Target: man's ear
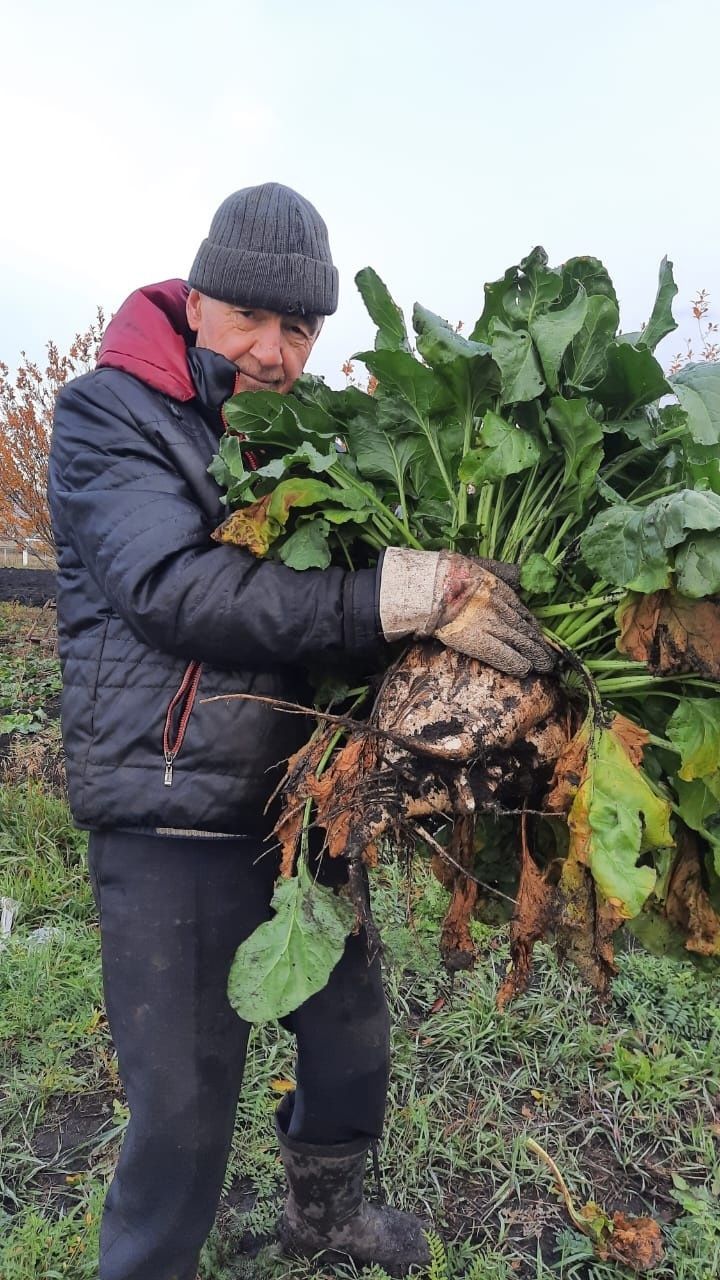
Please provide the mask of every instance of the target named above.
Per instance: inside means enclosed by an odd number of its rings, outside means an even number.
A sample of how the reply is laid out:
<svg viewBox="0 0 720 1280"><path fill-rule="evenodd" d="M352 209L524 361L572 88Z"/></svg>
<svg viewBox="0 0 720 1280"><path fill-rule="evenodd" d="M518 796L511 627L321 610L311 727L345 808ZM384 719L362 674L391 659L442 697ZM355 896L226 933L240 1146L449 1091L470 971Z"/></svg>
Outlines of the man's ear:
<svg viewBox="0 0 720 1280"><path fill-rule="evenodd" d="M197 289L191 288L186 303L186 312L188 324L192 331L197 332L200 326L202 309L202 297Z"/></svg>

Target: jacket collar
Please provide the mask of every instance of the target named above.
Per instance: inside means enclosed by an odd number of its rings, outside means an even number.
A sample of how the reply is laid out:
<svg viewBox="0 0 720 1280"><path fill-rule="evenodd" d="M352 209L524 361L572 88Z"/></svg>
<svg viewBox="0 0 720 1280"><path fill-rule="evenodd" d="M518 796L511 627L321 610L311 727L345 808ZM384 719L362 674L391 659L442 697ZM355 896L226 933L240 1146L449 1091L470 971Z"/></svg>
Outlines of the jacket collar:
<svg viewBox="0 0 720 1280"><path fill-rule="evenodd" d="M102 340L97 366L115 368L131 374L147 385L181 402L198 398L209 410L218 411L235 390L237 368L225 357L209 350L195 347L195 336L187 323L185 306L189 288L185 281L174 279L143 287L131 294L123 303L108 325Z"/></svg>
<svg viewBox="0 0 720 1280"><path fill-rule="evenodd" d="M189 371L197 397L210 410L219 412L226 401L234 394L238 372L236 366L224 356L205 348L190 347L187 351L187 362Z"/></svg>

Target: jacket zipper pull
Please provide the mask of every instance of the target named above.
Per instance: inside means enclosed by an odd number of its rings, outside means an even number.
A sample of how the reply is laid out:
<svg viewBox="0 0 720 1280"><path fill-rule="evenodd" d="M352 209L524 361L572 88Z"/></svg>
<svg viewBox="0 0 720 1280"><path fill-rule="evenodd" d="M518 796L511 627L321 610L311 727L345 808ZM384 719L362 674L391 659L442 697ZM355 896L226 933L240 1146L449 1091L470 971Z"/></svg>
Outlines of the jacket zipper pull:
<svg viewBox="0 0 720 1280"><path fill-rule="evenodd" d="M197 661L191 661L184 672L182 681L167 710L163 734L163 756L165 765L164 778L164 786L171 787L173 783L173 763L182 746L189 719L192 712L202 671L202 664ZM173 730L173 717L177 707L181 708L180 720L176 731Z"/></svg>

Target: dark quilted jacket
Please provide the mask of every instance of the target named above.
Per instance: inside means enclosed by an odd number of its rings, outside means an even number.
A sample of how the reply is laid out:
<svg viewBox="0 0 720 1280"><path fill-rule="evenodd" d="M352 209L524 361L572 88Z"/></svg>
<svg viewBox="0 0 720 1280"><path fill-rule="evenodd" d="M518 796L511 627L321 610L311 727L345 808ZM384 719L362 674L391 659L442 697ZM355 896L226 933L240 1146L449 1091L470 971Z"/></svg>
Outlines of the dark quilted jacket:
<svg viewBox="0 0 720 1280"><path fill-rule="evenodd" d="M174 828L239 833L263 829L262 810L277 778L278 764L307 737L308 721L250 702L203 702L214 695L246 691L293 700L307 698L302 666L371 659L378 646L374 570L349 573L339 569L298 573L209 539L223 515L219 487L206 471L223 429L220 409L234 388L235 366L219 354L194 348L184 322L185 285L176 280L132 294L108 328L97 370L69 384L58 396L50 462L49 493L58 554L58 620L64 683L62 714L71 807L77 825L90 828ZM163 746L175 746L184 718L187 724L181 747L168 770ZM194 703L191 685L200 674Z"/></svg>

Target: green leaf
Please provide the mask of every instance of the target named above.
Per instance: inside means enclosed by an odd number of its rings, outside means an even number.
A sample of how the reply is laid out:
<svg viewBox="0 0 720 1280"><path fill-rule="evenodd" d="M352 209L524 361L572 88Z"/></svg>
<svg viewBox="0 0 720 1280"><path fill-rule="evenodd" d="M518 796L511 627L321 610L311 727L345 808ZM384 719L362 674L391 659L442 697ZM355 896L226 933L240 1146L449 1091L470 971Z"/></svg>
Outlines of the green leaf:
<svg viewBox="0 0 720 1280"><path fill-rule="evenodd" d="M694 536L676 554L675 563L677 578L677 588L681 593L694 599L720 594L720 538L717 532Z"/></svg>
<svg viewBox="0 0 720 1280"><path fill-rule="evenodd" d="M379 350L374 352L363 352L355 355L378 380L383 390L401 398L417 418L427 419L432 411L443 406L447 399L442 385L432 371L411 355L403 351Z"/></svg>
<svg viewBox="0 0 720 1280"><path fill-rule="evenodd" d="M330 526L326 519L318 518L299 525L296 531L287 538L278 549L278 554L281 561L291 568L300 571L310 568L327 568L331 562L331 553L328 541ZM351 518L351 513L344 513Z"/></svg>
<svg viewBox="0 0 720 1280"><path fill-rule="evenodd" d="M522 330L515 330L495 318L490 324L490 333L493 358L500 368L502 376L501 403L506 404L533 400L541 394L545 386L537 355L529 334Z"/></svg>
<svg viewBox="0 0 720 1280"><path fill-rule="evenodd" d="M315 882L301 859L296 877L278 881L271 904L275 914L272 919L260 925L237 949L228 980L228 999L240 1018L251 1023L271 1021L286 1016L327 985L330 975L343 954L347 937L355 921L355 912L346 901Z"/></svg>
<svg viewBox="0 0 720 1280"><path fill-rule="evenodd" d="M257 425L264 431L277 420L281 425L281 431L289 429L291 442L296 438L295 423L292 415L288 415L286 398L275 392L243 392L230 398L224 406L224 412L231 430L247 435Z"/></svg>
<svg viewBox="0 0 720 1280"><path fill-rule="evenodd" d="M322 512L322 518L331 524L338 525L352 523L364 524L375 512L375 508L369 505L361 508L346 509L323 505Z"/></svg>
<svg viewBox="0 0 720 1280"><path fill-rule="evenodd" d="M699 488L708 488L716 494L720 494L720 453L717 446L702 446L689 441L684 449L685 477L688 482Z"/></svg>
<svg viewBox="0 0 720 1280"><path fill-rule="evenodd" d="M561 304L567 305L577 293L578 286L582 286L589 298L596 297L605 297L613 303L616 313L618 309L618 299L611 279L605 267L599 259L589 256L578 256L568 260L561 268L562 282Z"/></svg>
<svg viewBox="0 0 720 1280"><path fill-rule="evenodd" d="M655 521L661 541L666 548L678 547L685 539L689 530L713 531L720 529L720 496L709 491L695 490L686 488L666 497L661 498L650 504L647 510L648 517Z"/></svg>
<svg viewBox="0 0 720 1280"><path fill-rule="evenodd" d="M569 502L570 510L581 511L588 494L592 491L598 470L603 458L603 428L589 412L587 399L581 398L568 400L556 395L550 402L547 413L555 438L560 442L565 456L565 468L563 480L564 491L560 501Z"/></svg>
<svg viewBox="0 0 720 1280"><path fill-rule="evenodd" d="M443 523L445 526L451 519L451 511L448 505L448 490L427 438L419 438L409 468L411 492L422 500L423 507L427 510L428 500L442 501ZM464 440L464 432L461 424L445 420L441 428L436 434L436 443L449 476L454 477L457 473L462 455ZM421 513L417 510L414 515L419 518ZM447 528L442 530L447 538Z"/></svg>
<svg viewBox="0 0 720 1280"><path fill-rule="evenodd" d="M547 384L551 390L557 390L559 370L564 354L573 338L579 333L585 322L588 306L588 299L584 289L580 287L576 296L568 306L561 310L554 310L535 316L529 324L529 330L538 352Z"/></svg>
<svg viewBox="0 0 720 1280"><path fill-rule="evenodd" d="M667 725L667 736L681 757L680 779L687 781L717 773L720 769L720 698L682 698Z"/></svg>
<svg viewBox="0 0 720 1280"><path fill-rule="evenodd" d="M711 362L690 364L670 378L670 382L683 408L688 413L688 431L693 441L699 445L716 446L720 443L720 366Z"/></svg>
<svg viewBox="0 0 720 1280"><path fill-rule="evenodd" d="M660 263L658 289L652 312L647 324L641 332L637 345L643 345L653 352L661 340L676 329L677 325L672 314L672 302L678 291L673 275L672 264L665 256Z"/></svg>
<svg viewBox="0 0 720 1280"><path fill-rule="evenodd" d="M625 927L651 955L672 959L676 961L691 965L702 973L717 973L717 960L711 957L701 956L685 947L685 935L663 915L646 903L645 909L633 919L626 922Z"/></svg>
<svg viewBox="0 0 720 1280"><path fill-rule="evenodd" d="M292 394L285 399L294 406L298 404L313 409L322 415L327 432L337 433L339 427L348 422L367 415L374 419L377 412L376 398L350 384L342 390L336 390L327 386L321 377L314 375L304 374L295 383ZM302 409L297 411L302 415Z"/></svg>
<svg viewBox="0 0 720 1280"><path fill-rule="evenodd" d="M419 340L417 346L420 353L425 361L435 369L454 364L459 359L467 362L479 357L484 358L490 356L490 346L486 343L466 339L441 317L416 303L413 310L413 325Z"/></svg>
<svg viewBox="0 0 720 1280"><path fill-rule="evenodd" d="M544 249L538 245L520 264L520 274L516 284L509 289L504 298L505 314L512 325L519 323L529 326L535 316L547 310L560 294L564 283L560 271L548 267L548 257Z"/></svg>
<svg viewBox="0 0 720 1280"><path fill-rule="evenodd" d="M271 392L243 392L227 401L224 411L231 430L245 437L244 447L254 444L295 448L307 442L313 443L320 452L326 452L337 433L337 426L319 406L301 402L294 397Z"/></svg>
<svg viewBox="0 0 720 1280"><path fill-rule="evenodd" d="M356 490L346 490L304 476L280 481L272 491L249 505L240 507L225 521L216 535L218 541L243 546L259 557L266 555L271 546L283 533L293 511L319 505L323 507L322 516L332 505L348 509L359 519L357 512L367 510L367 498Z"/></svg>
<svg viewBox="0 0 720 1280"><path fill-rule="evenodd" d="M226 486L232 478L244 479L248 474L243 455L243 446L236 436L226 434L221 438L218 452L208 468L208 472L215 477L221 485Z"/></svg>
<svg viewBox="0 0 720 1280"><path fill-rule="evenodd" d="M246 468L242 450L246 448L236 436L226 434L221 438L218 452L207 467L208 472L225 491L224 500L230 509L239 503L251 500L253 496L252 489L257 477L256 473Z"/></svg>
<svg viewBox="0 0 720 1280"><path fill-rule="evenodd" d="M342 490L321 481L300 477L283 481L272 491L267 509L267 518L269 523L284 528L291 511L296 508L305 508L330 501L349 508L364 505L362 497L356 493Z"/></svg>
<svg viewBox="0 0 720 1280"><path fill-rule="evenodd" d="M484 416L479 436L480 447L468 451L463 458L458 469L459 479L464 483L477 486L487 481L492 481L524 471L534 465L540 459L540 449L533 436L489 410Z"/></svg>
<svg viewBox="0 0 720 1280"><path fill-rule="evenodd" d="M704 779L694 779L688 783L677 777L673 783L678 799L679 815L687 826L702 836L708 843L713 859L715 874L720 876L720 782L716 781L716 774Z"/></svg>
<svg viewBox="0 0 720 1280"><path fill-rule="evenodd" d="M491 349L487 344L465 339L443 319L416 303L413 313L413 325L418 336L417 349L425 361L450 387L461 410L471 410L477 415L494 400L500 391L500 372L492 357Z"/></svg>
<svg viewBox="0 0 720 1280"><path fill-rule="evenodd" d="M600 293L588 297L587 310L584 324L572 341L570 354L567 361L567 378L570 385L578 389L590 389L602 379L606 371L608 349L616 334L619 322L619 313L616 300Z"/></svg>
<svg viewBox="0 0 720 1280"><path fill-rule="evenodd" d="M580 539L581 552L588 566L608 582L644 593L650 593L670 585L670 561L653 522L645 520L645 512L627 504L617 504L597 514Z"/></svg>
<svg viewBox="0 0 720 1280"><path fill-rule="evenodd" d="M410 352L410 345L402 311L392 298L385 284L371 267L366 267L358 272L354 279L371 318L377 327L375 346L378 350L383 349Z"/></svg>
<svg viewBox="0 0 720 1280"><path fill-rule="evenodd" d="M655 401L672 390L659 363L646 347L637 347L615 340L607 346L607 366L603 378L593 389L593 397L612 410L624 413Z"/></svg>
<svg viewBox="0 0 720 1280"><path fill-rule="evenodd" d="M252 472L247 473L245 478L254 481L261 479L279 479L291 471L294 466L303 466L316 475L326 472L338 462L338 453L334 443L330 452L320 452L311 442L307 441L294 450L271 459Z"/></svg>
<svg viewBox="0 0 720 1280"><path fill-rule="evenodd" d="M482 314L476 323L470 337L470 341L485 342L490 342L490 323L495 319L505 322L506 316L504 305L504 299L516 286L518 279L518 266L512 266L506 270L502 278L484 285L485 302Z"/></svg>
<svg viewBox="0 0 720 1280"><path fill-rule="evenodd" d="M720 497L709 491L685 489L656 500L643 509L625 503L616 505L596 516L581 538L581 551L588 565L608 581L647 594L670 585L670 572L674 567L677 577L677 590L694 599L720 592Z"/></svg>
<svg viewBox="0 0 720 1280"><path fill-rule="evenodd" d="M656 429L654 425L650 411L646 409L631 419L605 420L601 423L604 435L623 434L630 440L644 445L650 450L656 447L655 442Z"/></svg>
<svg viewBox="0 0 720 1280"><path fill-rule="evenodd" d="M521 566L520 581L522 589L529 595L542 595L552 593L557 583L559 572L557 568L540 553L531 553Z"/></svg>
<svg viewBox="0 0 720 1280"><path fill-rule="evenodd" d="M361 476L371 480L391 480L394 493L399 494L410 464L420 449L424 437L417 435L395 437L378 423L365 419L359 419L349 426L347 433L348 446Z"/></svg>

